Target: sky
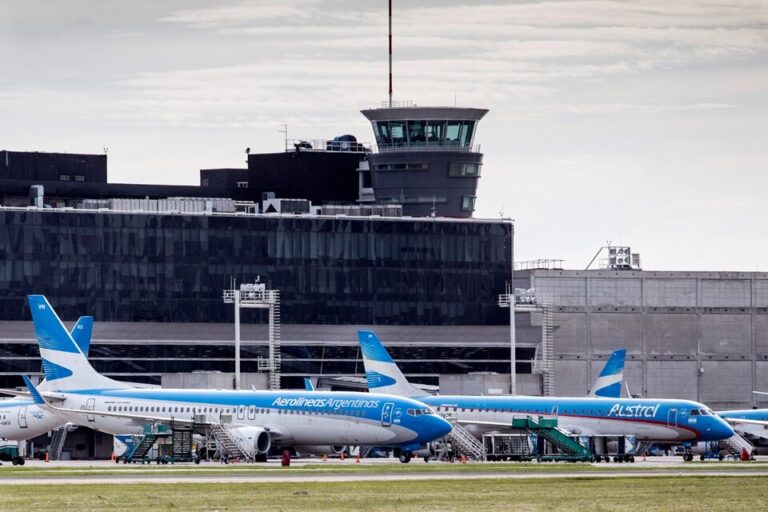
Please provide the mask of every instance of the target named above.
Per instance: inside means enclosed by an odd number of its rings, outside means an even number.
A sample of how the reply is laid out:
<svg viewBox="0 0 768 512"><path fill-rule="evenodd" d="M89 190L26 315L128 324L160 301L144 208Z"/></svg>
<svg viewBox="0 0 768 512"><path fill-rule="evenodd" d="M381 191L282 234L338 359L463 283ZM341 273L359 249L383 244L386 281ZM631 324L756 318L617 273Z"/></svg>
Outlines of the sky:
<svg viewBox="0 0 768 512"><path fill-rule="evenodd" d="M516 261L544 258L564 259L565 268L584 268L601 245L630 245L647 270L768 271L768 200L768 0L732 0L410 1L394 0L394 97L421 105L454 105L489 109L474 138L484 155L475 217L515 219ZM0 150L102 153L107 147L110 182L198 184L200 168L245 167L245 147L255 152L282 151L285 123L290 138L325 139L344 133L355 133L360 141L373 141L372 129L359 110L379 106L387 99L387 2L383 0L208 1L192 0L76 1L0 0Z"/></svg>

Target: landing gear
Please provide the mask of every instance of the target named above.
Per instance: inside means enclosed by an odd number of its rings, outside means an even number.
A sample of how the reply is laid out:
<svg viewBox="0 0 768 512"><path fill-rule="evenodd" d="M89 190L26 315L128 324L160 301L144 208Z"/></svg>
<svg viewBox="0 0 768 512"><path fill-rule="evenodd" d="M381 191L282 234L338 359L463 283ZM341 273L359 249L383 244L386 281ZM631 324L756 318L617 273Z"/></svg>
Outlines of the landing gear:
<svg viewBox="0 0 768 512"><path fill-rule="evenodd" d="M411 459L411 455L410 452L402 452L399 456L399 461L402 463L409 463Z"/></svg>
<svg viewBox="0 0 768 512"><path fill-rule="evenodd" d="M12 458L12 465L18 465L23 466L25 463L25 459L17 456Z"/></svg>

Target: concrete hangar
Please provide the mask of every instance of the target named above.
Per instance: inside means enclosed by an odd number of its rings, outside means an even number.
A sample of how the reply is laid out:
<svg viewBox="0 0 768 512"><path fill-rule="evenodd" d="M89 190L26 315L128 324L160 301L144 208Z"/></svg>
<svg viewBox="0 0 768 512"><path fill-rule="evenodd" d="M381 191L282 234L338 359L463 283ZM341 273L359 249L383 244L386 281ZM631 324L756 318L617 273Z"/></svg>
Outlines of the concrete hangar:
<svg viewBox="0 0 768 512"><path fill-rule="evenodd" d="M21 373L41 374L25 299L29 292L45 294L66 322L88 313L96 318L91 356L95 369L121 380L206 387L231 387L233 363L233 307L222 302L222 291L257 278L280 294L279 380L282 387L300 387L306 375L332 386L364 373L355 334L359 327L374 327L412 381L440 386L444 392L502 393L510 391L509 310L499 307L498 298L509 286L537 289L541 304L517 314L517 392L529 394L554 393L565 395L583 393L611 349L628 347L627 379L634 394L701 399L713 407L758 405L751 389L768 389L765 372L768 361L768 276L760 274L674 273L622 269L587 271L552 269L513 270L514 225L507 219L472 219L483 156L473 139L485 109L404 106L363 111L373 126L378 151L346 134L329 141L293 141L280 153L248 155L248 168L200 170L201 186L114 184L107 181L107 156L0 151L0 324L2 328L0 386L19 386ZM268 354L265 312L243 311L242 386L267 386L267 378L259 372ZM101 457L112 443L80 434L67 444L70 457Z"/></svg>

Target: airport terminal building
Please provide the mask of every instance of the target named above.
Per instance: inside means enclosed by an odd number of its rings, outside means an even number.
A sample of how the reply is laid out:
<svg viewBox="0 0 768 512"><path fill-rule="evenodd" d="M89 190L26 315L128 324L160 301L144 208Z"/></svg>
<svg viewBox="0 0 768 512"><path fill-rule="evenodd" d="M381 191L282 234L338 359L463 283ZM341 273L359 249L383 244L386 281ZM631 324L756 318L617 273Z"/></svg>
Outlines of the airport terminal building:
<svg viewBox="0 0 768 512"><path fill-rule="evenodd" d="M768 405L751 390L768 390L768 273L662 272L633 269L572 270L536 268L514 271L514 225L510 219L472 219L483 157L473 139L484 109L406 107L364 111L374 127L378 151L346 134L330 141L296 141L277 154L248 155L248 168L200 170L200 186L112 184L107 181L106 155L0 152L0 387L20 386L22 373L40 375L41 365L25 297L30 293L45 294L69 326L81 315L94 315L95 324L90 358L97 370L117 379L138 382L230 387L234 365L234 307L222 301L222 291L257 279L280 294L281 387L301 387L307 375L324 385L366 386L356 332L361 328L375 329L407 376L416 382L438 386L443 392L502 393L510 392L510 314L498 297L514 288L534 289L539 302L516 314L516 389L523 394L583 395L612 349L627 348L626 380L633 395L697 399L715 408ZM244 385L266 386L261 370L268 353L267 313L252 309L242 313L242 368ZM70 452L73 457L97 457L101 436Z"/></svg>

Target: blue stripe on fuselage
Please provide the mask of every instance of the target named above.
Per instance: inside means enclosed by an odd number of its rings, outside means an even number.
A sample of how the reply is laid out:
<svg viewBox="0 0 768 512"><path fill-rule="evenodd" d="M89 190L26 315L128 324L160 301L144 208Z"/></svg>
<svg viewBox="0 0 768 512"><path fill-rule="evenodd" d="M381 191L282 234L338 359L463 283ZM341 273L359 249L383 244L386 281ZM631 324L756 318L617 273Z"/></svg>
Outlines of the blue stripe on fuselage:
<svg viewBox="0 0 768 512"><path fill-rule="evenodd" d="M768 421L768 409L763 408L763 409L730 410L728 411L716 411L716 414L724 418L743 419L759 421Z"/></svg>
<svg viewBox="0 0 768 512"><path fill-rule="evenodd" d="M21 406L26 406L35 405L34 401L28 400L0 400L0 408L7 408Z"/></svg>
<svg viewBox="0 0 768 512"><path fill-rule="evenodd" d="M164 402L173 402L172 407L182 403L220 406L235 408L239 406L314 412L362 410L364 415L358 417L377 420L381 418L383 403L394 402L395 408L406 409L421 405L408 399L368 393L351 393L335 392L329 393L316 391L310 392L293 390L281 392L269 391L188 390L141 389L103 389L99 390L73 390L66 393L90 396L99 396L109 403L106 399L142 400ZM408 426L400 422L401 426ZM165 403L157 405L169 405Z"/></svg>
<svg viewBox="0 0 768 512"><path fill-rule="evenodd" d="M455 407L472 410L491 410L508 413L533 416L537 415L588 418L603 420L627 421L661 425L667 425L671 410L677 410L676 428L691 431L698 439L703 436L698 424L689 424L687 420L690 409L701 409L702 405L690 401L662 399L657 400L645 399L571 398L521 397L428 396L418 399L433 407ZM698 416L697 418L708 418L705 416Z"/></svg>

